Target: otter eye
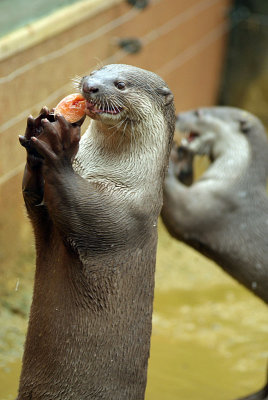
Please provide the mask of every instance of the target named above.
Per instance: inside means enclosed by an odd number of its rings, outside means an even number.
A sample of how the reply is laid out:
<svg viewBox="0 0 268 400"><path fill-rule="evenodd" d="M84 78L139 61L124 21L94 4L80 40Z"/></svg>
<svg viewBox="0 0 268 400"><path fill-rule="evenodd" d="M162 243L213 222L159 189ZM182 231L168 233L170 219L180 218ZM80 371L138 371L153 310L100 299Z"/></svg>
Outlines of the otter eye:
<svg viewBox="0 0 268 400"><path fill-rule="evenodd" d="M119 90L124 90L126 85L125 84L124 82L116 82L115 85Z"/></svg>

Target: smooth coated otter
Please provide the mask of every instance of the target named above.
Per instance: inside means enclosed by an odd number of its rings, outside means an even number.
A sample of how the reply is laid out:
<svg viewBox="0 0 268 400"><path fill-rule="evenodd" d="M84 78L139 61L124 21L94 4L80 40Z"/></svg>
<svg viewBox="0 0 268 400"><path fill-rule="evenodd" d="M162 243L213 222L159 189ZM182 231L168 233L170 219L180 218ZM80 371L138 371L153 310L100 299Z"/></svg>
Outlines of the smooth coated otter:
<svg viewBox="0 0 268 400"><path fill-rule="evenodd" d="M93 120L79 143L80 124L70 124L61 116L56 117L56 122L50 122L50 113L44 108L38 118L29 117L25 137L20 138L21 143L28 149L28 154L23 183L23 194L28 213L34 228L37 258L34 291L24 355L18 396L18 400L41 399L83 400L90 399L123 400L140 400L144 398L150 344L155 262L157 238L157 221L162 205L162 187L175 125L175 114L172 93L160 77L151 72L131 66L118 64L105 66L82 79L80 84L81 92L87 101L87 113ZM74 160L79 144L79 150Z"/></svg>
<svg viewBox="0 0 268 400"><path fill-rule="evenodd" d="M268 142L263 125L257 118L245 111L229 107L213 107L180 113L177 119L176 128L187 133L187 138L183 139L181 152L185 152L180 161L176 150L172 150L169 172L164 184L164 205L162 211L162 217L165 224L172 236L188 244L216 262L228 273L267 303L268 299L268 199L266 191L266 185L268 173ZM200 179L188 186L184 185L181 181L188 179L187 170L192 174L192 161L195 154L208 155L212 162L210 166ZM182 167L182 175L180 175L180 163Z"/></svg>
<svg viewBox="0 0 268 400"><path fill-rule="evenodd" d="M268 173L268 143L264 127L256 117L245 111L229 107L211 107L180 113L177 118L176 129L185 132L186 136L182 141L181 147L172 149L169 170L164 185L164 203L161 215L166 227L172 236L186 243L217 263L228 273L267 303L268 299L268 199L266 191L266 185ZM193 182L193 159L196 154L209 156L211 165L198 181ZM244 400L268 400L268 383L262 390L243 399Z"/></svg>

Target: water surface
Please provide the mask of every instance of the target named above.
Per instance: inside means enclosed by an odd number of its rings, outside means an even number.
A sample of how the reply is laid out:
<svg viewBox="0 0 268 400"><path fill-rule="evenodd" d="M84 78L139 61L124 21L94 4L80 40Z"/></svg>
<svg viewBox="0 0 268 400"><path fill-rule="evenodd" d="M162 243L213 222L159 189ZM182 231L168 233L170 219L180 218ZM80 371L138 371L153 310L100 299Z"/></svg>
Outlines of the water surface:
<svg viewBox="0 0 268 400"><path fill-rule="evenodd" d="M170 238L161 223L160 225L157 264L152 343L148 375L148 385L146 393L146 400L230 400L259 388L264 383L267 357L268 322L267 306L221 271L219 267L183 244ZM15 399L21 365L20 360L27 320L21 316L1 313L1 330L4 335L0 349L1 364L0 369L0 400Z"/></svg>

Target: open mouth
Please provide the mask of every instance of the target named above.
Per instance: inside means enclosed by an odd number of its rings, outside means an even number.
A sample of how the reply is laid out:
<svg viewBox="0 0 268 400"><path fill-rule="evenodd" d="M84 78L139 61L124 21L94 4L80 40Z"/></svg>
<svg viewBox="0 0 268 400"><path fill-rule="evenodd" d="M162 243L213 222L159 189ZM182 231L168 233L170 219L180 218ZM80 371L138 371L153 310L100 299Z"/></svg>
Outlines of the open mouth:
<svg viewBox="0 0 268 400"><path fill-rule="evenodd" d="M86 101L86 108L89 113L102 114L107 114L114 115L119 114L122 110L123 112L123 107L121 107L106 103L106 104L95 102Z"/></svg>
<svg viewBox="0 0 268 400"><path fill-rule="evenodd" d="M181 144L182 146L186 146L186 147L191 143L197 138L200 136L197 132L191 131L189 132L184 132L183 137L181 140Z"/></svg>
<svg viewBox="0 0 268 400"><path fill-rule="evenodd" d="M199 134L196 132L190 131L192 132L189 132L187 136L187 140L189 143L196 139L198 136L199 138Z"/></svg>

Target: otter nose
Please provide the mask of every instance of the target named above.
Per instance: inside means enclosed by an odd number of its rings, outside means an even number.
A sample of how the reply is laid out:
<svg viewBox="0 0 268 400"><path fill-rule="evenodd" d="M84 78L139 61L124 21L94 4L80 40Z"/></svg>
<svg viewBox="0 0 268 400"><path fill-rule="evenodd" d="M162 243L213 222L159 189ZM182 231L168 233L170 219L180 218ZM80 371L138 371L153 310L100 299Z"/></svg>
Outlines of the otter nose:
<svg viewBox="0 0 268 400"><path fill-rule="evenodd" d="M99 89L97 85L95 85L97 84L93 85L89 83L91 82L85 81L82 86L83 93L84 92L90 94L99 92Z"/></svg>

